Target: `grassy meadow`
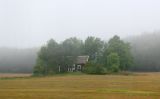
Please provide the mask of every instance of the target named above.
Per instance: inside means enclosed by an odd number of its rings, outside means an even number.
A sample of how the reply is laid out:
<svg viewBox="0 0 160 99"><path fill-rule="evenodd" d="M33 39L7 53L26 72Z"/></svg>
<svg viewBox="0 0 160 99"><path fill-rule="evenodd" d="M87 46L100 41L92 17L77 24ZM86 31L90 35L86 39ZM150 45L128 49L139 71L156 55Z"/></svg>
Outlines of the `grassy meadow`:
<svg viewBox="0 0 160 99"><path fill-rule="evenodd" d="M32 77L12 78L3 78L4 76L0 79L0 99L160 99L160 73L135 73L132 75L83 75L60 75L44 77Z"/></svg>

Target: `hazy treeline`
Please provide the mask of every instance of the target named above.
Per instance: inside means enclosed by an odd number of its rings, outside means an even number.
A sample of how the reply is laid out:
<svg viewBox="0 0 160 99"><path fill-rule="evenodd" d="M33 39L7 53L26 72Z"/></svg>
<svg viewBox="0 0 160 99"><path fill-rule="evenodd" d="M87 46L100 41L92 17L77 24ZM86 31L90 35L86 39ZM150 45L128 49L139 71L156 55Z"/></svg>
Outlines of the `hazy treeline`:
<svg viewBox="0 0 160 99"><path fill-rule="evenodd" d="M99 38L91 36L88 37L83 41L75 37L73 38L69 38L65 40L61 43L57 43L55 40L51 39L48 42L45 46L42 46L38 54L37 63L34 69L34 74L37 75L45 75L59 73L63 73L68 71L68 66L73 66L74 62L75 63L78 56L85 55L89 56L89 60L86 67L85 65L83 69L82 67L82 72L88 73L91 74L104 74L114 72L125 71L129 69L129 68L132 64L133 60L130 50L130 44L126 43L122 40L121 40L119 36L115 35L115 36L111 38L108 42L104 41ZM59 71L59 66L61 67L61 71Z"/></svg>
<svg viewBox="0 0 160 99"><path fill-rule="evenodd" d="M37 55L38 48L26 49L22 49L6 48L0 48L0 72L21 72L23 73L32 72L33 68L34 67Z"/></svg>
<svg viewBox="0 0 160 99"><path fill-rule="evenodd" d="M134 67L130 69L134 71L160 71L160 32L157 32L153 33L146 33L139 36L136 36L127 38L127 41L129 41L131 45L132 49L132 54L134 58Z"/></svg>
<svg viewBox="0 0 160 99"><path fill-rule="evenodd" d="M154 33L150 33L146 34L147 33L138 36L134 36L126 38L125 40L128 42L130 42L132 55L134 59L134 64L130 70L135 71L160 71L160 38L160 33L158 32ZM1 46L0 51L0 72L32 72L34 67L36 63L37 53L39 49L37 48L24 49L6 48L2 48Z"/></svg>

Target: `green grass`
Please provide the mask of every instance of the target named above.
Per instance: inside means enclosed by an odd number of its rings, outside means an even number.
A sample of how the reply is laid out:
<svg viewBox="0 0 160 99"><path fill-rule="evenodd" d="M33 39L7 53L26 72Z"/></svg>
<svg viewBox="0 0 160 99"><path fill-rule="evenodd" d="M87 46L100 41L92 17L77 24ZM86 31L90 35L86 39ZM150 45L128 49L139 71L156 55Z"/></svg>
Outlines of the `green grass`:
<svg viewBox="0 0 160 99"><path fill-rule="evenodd" d="M39 77L8 78L1 78L0 81L0 99L160 99L160 73L141 73L130 75L99 75L88 75L78 72L80 73L76 73L58 74L53 76Z"/></svg>

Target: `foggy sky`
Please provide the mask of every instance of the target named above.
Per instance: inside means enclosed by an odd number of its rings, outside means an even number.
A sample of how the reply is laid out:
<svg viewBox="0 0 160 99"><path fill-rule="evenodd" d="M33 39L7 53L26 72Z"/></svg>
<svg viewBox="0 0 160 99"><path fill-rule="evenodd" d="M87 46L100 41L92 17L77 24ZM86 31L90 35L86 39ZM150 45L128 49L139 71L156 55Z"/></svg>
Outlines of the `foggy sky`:
<svg viewBox="0 0 160 99"><path fill-rule="evenodd" d="M0 46L15 47L21 48L34 47L40 46L45 43L48 39L52 38L60 42L69 37L75 36L79 38L84 39L90 35L99 37L105 40L111 37L116 34L122 37L128 37L126 36L136 35L140 34L144 32L151 32L160 30L160 0L0 0Z"/></svg>

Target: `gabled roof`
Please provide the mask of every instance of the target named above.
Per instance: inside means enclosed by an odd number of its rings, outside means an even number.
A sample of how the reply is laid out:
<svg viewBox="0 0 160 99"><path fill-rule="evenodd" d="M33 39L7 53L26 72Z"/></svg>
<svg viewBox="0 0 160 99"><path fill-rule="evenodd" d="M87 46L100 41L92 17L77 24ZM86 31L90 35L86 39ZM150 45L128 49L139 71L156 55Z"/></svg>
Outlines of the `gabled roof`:
<svg viewBox="0 0 160 99"><path fill-rule="evenodd" d="M86 64L88 62L89 56L78 56L76 62L76 64Z"/></svg>

